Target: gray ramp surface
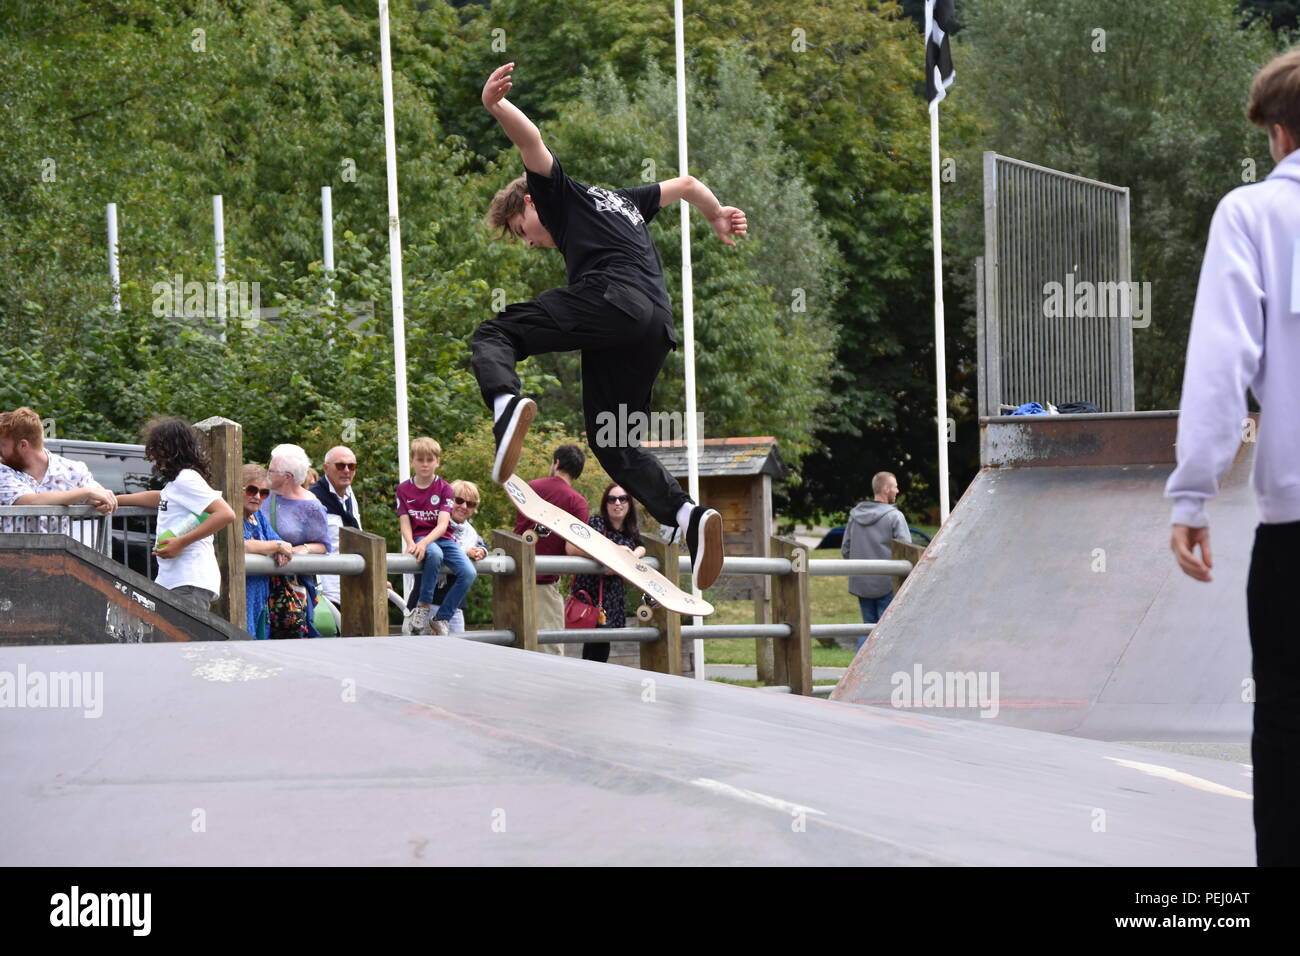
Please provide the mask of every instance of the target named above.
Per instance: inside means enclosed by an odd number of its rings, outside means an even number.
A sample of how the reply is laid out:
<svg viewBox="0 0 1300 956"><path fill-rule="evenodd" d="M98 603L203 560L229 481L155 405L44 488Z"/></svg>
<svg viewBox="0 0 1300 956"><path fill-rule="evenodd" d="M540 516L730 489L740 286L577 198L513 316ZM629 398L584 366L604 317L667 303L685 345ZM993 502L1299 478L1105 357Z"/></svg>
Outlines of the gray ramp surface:
<svg viewBox="0 0 1300 956"><path fill-rule="evenodd" d="M996 723L1107 740L1180 741L1248 741L1251 732L1250 657L1245 590L1257 513L1249 481L1253 445L1246 446L1209 507L1214 580L1207 584L1190 579L1177 568L1169 548L1169 502L1161 497L1171 464L986 468L971 485L833 694L835 700L889 706L894 695L910 695L917 673L985 675L986 685L999 678ZM993 708L974 708L954 694L930 712L974 719Z"/></svg>
<svg viewBox="0 0 1300 956"><path fill-rule="evenodd" d="M907 712L799 698L450 639L378 637L306 641L0 648L0 681L5 673L91 672L102 675L102 714L95 719L74 708L0 708L0 864L95 865L180 864L566 864L1251 865L1250 770L1238 764Z"/></svg>

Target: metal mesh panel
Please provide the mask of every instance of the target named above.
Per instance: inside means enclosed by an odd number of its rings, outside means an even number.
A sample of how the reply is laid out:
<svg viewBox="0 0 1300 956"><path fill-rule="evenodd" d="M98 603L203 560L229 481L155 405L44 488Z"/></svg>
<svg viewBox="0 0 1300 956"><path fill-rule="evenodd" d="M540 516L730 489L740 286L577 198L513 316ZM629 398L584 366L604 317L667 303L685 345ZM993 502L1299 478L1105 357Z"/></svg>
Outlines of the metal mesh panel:
<svg viewBox="0 0 1300 956"><path fill-rule="evenodd" d="M983 259L983 298L980 319L981 415L991 415L1026 402L1054 403L1089 401L1104 411L1133 411L1131 339L1132 302L1125 294L1129 289L1129 189L1093 181L988 152L984 154L985 200L985 255ZM1079 297L1091 289L1091 300Z"/></svg>

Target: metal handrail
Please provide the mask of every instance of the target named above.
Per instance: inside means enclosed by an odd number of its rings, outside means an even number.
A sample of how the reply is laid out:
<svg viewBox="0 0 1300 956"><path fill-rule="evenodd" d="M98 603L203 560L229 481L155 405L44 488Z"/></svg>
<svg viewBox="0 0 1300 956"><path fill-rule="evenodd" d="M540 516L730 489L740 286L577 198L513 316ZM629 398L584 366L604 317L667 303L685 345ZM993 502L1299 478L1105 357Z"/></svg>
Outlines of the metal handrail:
<svg viewBox="0 0 1300 956"><path fill-rule="evenodd" d="M364 559L358 555L343 554L321 555L296 555L284 567L277 567L269 556L248 554L245 559L246 574L254 575L297 574L337 574L345 576L360 574L365 570ZM911 572L912 563L904 560L844 559L815 559L808 562L808 573L813 576L877 575L902 576ZM537 574L592 574L609 573L604 565L591 559L566 556L539 556L534 560ZM783 575L792 573L791 561L785 559L730 557L723 561L722 575L747 575L758 574ZM492 554L474 563L479 574L514 574L515 561L506 555ZM413 574L422 572L422 563L409 554L390 552L387 556L388 574ZM689 573L689 558L682 557L679 562L679 574ZM658 569L658 562L653 559L643 559L647 566Z"/></svg>
<svg viewBox="0 0 1300 956"><path fill-rule="evenodd" d="M361 574L366 568L361 555L342 554L320 555L297 555L283 567L278 567L268 555L246 555L245 573L253 575L294 574L336 574L346 576ZM42 517L103 521L105 525L115 517L156 517L156 509L144 507L121 507L110 515L102 515L92 506L86 505L0 506L0 517ZM813 576L881 575L886 576L903 576L911 572L912 563L904 560L876 559L807 559L807 573ZM793 573L792 561L784 558L748 557L725 557L721 575L785 575ZM595 574L607 571L606 567L593 559L569 556L538 556L535 560L537 574ZM474 564L480 574L512 574L515 570L514 560L505 555L494 553ZM420 573L422 565L412 554L388 553L387 569L390 574ZM683 555L678 558L678 575L690 573L690 559ZM641 560L649 567L660 570L657 559L646 557ZM106 534L102 542L107 546Z"/></svg>

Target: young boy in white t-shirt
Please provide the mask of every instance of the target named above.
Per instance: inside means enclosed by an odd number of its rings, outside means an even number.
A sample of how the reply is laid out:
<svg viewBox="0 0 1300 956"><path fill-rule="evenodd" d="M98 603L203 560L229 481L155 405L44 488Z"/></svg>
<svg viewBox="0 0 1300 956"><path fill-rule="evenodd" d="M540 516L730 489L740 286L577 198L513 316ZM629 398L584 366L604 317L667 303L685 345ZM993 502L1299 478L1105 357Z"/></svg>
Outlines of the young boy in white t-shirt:
<svg viewBox="0 0 1300 956"><path fill-rule="evenodd" d="M221 587L220 570L216 560L212 537L218 530L236 521L235 513L219 492L210 487L209 465L198 435L183 418L154 418L147 427L144 440L146 459L154 463L154 471L167 482L162 489L118 496L118 505L158 508L157 533L154 553L158 560L157 583L173 592L192 608L207 611L219 595Z"/></svg>

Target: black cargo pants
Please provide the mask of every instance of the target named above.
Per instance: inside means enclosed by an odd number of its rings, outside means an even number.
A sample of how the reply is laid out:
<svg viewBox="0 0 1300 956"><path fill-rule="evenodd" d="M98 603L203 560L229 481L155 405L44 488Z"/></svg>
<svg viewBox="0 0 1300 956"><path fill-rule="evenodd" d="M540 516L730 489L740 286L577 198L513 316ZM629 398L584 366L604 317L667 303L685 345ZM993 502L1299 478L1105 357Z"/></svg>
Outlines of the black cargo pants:
<svg viewBox="0 0 1300 956"><path fill-rule="evenodd" d="M495 396L503 392L519 394L520 384L514 366L531 355L580 349L585 427L589 446L608 475L646 508L664 526L675 527L677 511L690 497L652 454L627 440L639 437L617 426L637 412L649 419L652 389L669 351L676 346L672 314L636 288L595 278L544 292L534 300L509 305L501 314L480 324L472 338L472 366L484 400L490 410Z"/></svg>

